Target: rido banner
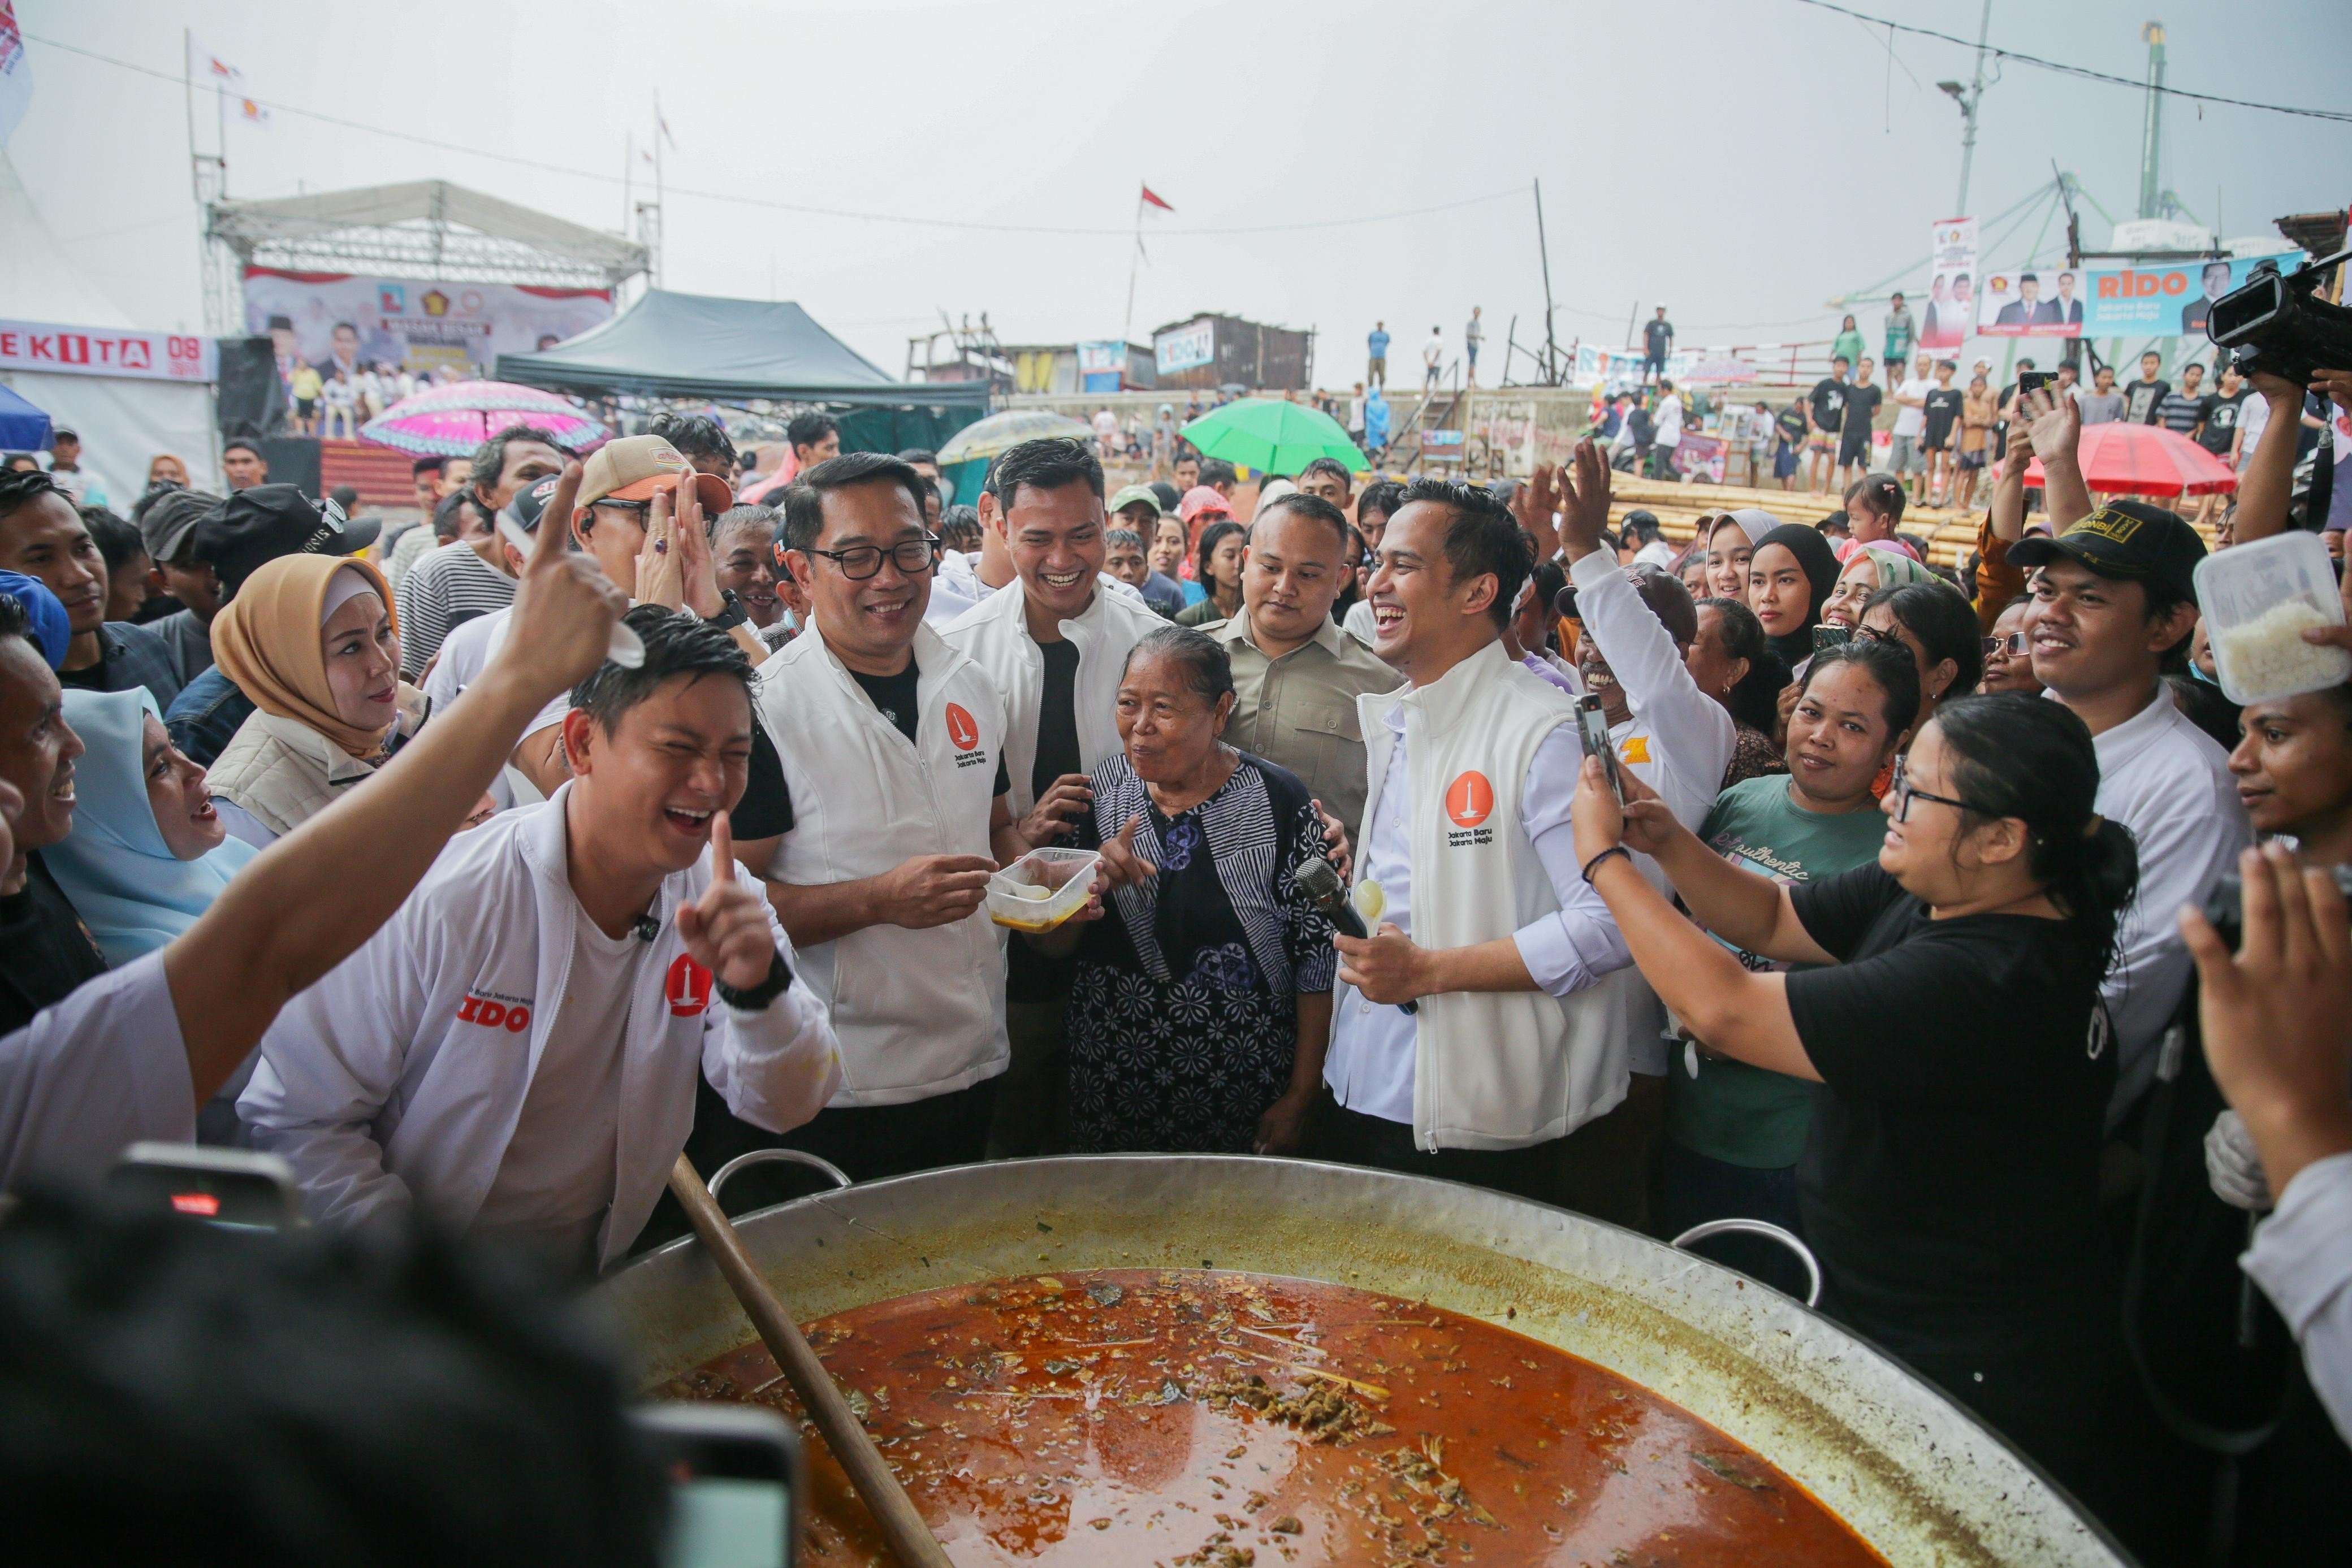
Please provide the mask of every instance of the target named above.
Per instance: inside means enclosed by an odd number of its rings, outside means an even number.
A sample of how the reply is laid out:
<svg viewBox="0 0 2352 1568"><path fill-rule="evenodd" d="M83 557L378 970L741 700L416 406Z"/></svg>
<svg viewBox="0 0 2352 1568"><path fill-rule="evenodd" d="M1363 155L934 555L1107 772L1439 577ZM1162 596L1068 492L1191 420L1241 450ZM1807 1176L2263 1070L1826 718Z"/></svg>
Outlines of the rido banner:
<svg viewBox="0 0 2352 1568"><path fill-rule="evenodd" d="M533 352L576 335L613 316L611 291L287 271L256 267L246 269L244 289L247 330L273 337L282 370L305 361L328 377L338 364L353 369L381 365L425 371L446 367L462 374L485 373L500 352Z"/></svg>
<svg viewBox="0 0 2352 1568"><path fill-rule="evenodd" d="M2203 337L2211 302L2243 284L2260 257L2097 268L2049 267L1984 274L1978 292L1978 333L1996 337ZM2296 260L2280 257L2281 270L2291 270Z"/></svg>

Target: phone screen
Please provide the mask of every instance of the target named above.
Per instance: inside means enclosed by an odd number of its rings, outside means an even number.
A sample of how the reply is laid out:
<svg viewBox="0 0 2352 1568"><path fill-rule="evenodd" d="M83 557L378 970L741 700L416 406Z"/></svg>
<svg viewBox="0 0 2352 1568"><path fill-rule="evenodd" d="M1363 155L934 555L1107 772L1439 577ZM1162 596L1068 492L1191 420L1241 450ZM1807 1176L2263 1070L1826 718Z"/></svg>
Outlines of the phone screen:
<svg viewBox="0 0 2352 1568"><path fill-rule="evenodd" d="M1847 627L1821 624L1814 627L1812 634L1812 644L1816 651L1851 642L1852 631Z"/></svg>
<svg viewBox="0 0 2352 1568"><path fill-rule="evenodd" d="M2021 395L2043 390L2055 380L2054 372L2032 371L2021 371L2019 378L2019 392Z"/></svg>
<svg viewBox="0 0 2352 1568"><path fill-rule="evenodd" d="M674 1477L672 1494L673 1513L667 1562L668 1568L785 1568L789 1562L790 1489L781 1480L702 1476L679 1480Z"/></svg>
<svg viewBox="0 0 2352 1568"><path fill-rule="evenodd" d="M797 1437L779 1417L739 1407L663 1405L641 1408L635 1417L654 1442L670 1478L672 1511L664 1560L666 1568L791 1568L796 1560L800 1454Z"/></svg>
<svg viewBox="0 0 2352 1568"><path fill-rule="evenodd" d="M1580 738L1585 754L1601 759L1610 787L1622 805L1623 795L1614 747L1610 741L1605 713L1598 697L1588 695L1580 700L1578 714Z"/></svg>

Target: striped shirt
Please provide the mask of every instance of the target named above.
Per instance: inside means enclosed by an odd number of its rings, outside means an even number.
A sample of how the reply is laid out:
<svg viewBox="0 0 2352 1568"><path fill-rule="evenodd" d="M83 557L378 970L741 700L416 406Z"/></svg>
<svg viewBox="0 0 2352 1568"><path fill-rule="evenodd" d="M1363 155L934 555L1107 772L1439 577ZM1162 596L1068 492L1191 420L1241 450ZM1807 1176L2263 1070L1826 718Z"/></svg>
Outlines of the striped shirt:
<svg viewBox="0 0 2352 1568"><path fill-rule="evenodd" d="M509 607L517 591L514 580L486 564L473 549L461 541L429 550L407 574L397 592L404 677L417 682L453 627L473 618Z"/></svg>

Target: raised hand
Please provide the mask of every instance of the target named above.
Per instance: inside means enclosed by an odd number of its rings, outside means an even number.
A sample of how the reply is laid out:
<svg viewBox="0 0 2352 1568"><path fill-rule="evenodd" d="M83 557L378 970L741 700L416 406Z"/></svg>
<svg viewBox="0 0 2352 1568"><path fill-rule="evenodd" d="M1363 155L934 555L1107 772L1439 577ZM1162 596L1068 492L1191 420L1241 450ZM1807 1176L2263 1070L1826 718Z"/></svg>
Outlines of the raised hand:
<svg viewBox="0 0 2352 1568"><path fill-rule="evenodd" d="M2075 462L2081 430L2080 408L2073 398L2044 390L2020 397L2021 416L2031 410L2031 422L2027 435L2034 453L2040 455L2046 467L2053 461L2070 464Z"/></svg>
<svg viewBox="0 0 2352 1568"><path fill-rule="evenodd" d="M672 525L673 549L681 580L683 608L707 620L720 613L725 607L717 580L706 516L694 473L678 477Z"/></svg>
<svg viewBox="0 0 2352 1568"><path fill-rule="evenodd" d="M637 602L656 604L673 611L684 608L685 580L682 555L675 546L671 492L667 486L656 489L647 512L643 541L635 563L635 596Z"/></svg>
<svg viewBox="0 0 2352 1568"><path fill-rule="evenodd" d="M1101 851L1104 872L1108 885L1100 891L1139 883L1156 875L1157 866L1134 847L1134 838L1140 822L1139 815L1130 816L1115 837L1105 842Z"/></svg>
<svg viewBox="0 0 2352 1568"><path fill-rule="evenodd" d="M911 857L877 879L877 922L911 929L926 929L949 925L970 916L984 901L990 878L997 869L994 862L984 856L943 854Z"/></svg>
<svg viewBox="0 0 2352 1568"><path fill-rule="evenodd" d="M768 980L776 953L764 896L736 878L730 825L727 812L719 810L711 818L712 879L699 901L678 906L676 923L691 957L726 984L739 990L751 990Z"/></svg>
<svg viewBox="0 0 2352 1568"><path fill-rule="evenodd" d="M1601 535L1607 526L1612 492L1611 473L1605 454L1589 436L1579 443L1573 455L1574 474L1572 480L1564 473L1560 477L1563 520L1561 530L1562 545L1571 562L1599 549Z"/></svg>
<svg viewBox="0 0 2352 1568"><path fill-rule="evenodd" d="M1530 479L1514 489L1508 504L1516 520L1533 538L1538 560L1549 559L1559 547L1559 528L1553 516L1559 507L1558 470L1550 464L1538 464Z"/></svg>
<svg viewBox="0 0 2352 1568"><path fill-rule="evenodd" d="M568 549L569 526L581 483L582 466L576 460L567 463L543 516L549 519L535 533L530 552L522 564L509 634L493 670L523 682L541 701L577 684L604 661L614 624L628 606L623 592L600 572L592 556Z"/></svg>

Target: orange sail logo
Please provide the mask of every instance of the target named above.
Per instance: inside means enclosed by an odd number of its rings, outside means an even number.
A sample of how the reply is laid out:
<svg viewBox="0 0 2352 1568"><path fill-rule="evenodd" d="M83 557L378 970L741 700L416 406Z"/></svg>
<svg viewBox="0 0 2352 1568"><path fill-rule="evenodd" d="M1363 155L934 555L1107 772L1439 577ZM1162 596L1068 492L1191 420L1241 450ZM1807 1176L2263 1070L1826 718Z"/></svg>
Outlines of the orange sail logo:
<svg viewBox="0 0 2352 1568"><path fill-rule="evenodd" d="M1494 808L1495 799L1491 783L1481 772L1471 770L1458 775L1450 785L1445 797L1445 808L1450 821L1457 828L1475 828L1485 822Z"/></svg>

